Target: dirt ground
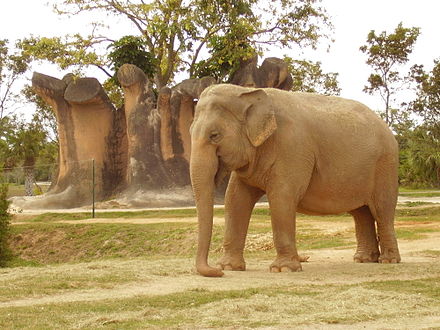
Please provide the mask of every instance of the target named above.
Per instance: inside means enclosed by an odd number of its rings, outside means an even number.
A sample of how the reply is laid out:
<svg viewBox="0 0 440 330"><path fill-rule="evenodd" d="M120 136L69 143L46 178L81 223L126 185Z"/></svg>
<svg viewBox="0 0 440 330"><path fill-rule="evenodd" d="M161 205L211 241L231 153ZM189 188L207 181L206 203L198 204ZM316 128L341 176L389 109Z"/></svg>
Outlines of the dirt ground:
<svg viewBox="0 0 440 330"><path fill-rule="evenodd" d="M42 294L31 294L9 299L0 297L0 309L54 306L65 303L103 302L115 300L123 302L134 297L158 297L191 291L224 292L235 290L270 288L314 288L325 293L324 298L317 302L315 298L295 298L285 295L267 296L258 294L249 299L239 299L213 302L196 308L189 307L184 313L198 313L209 315L197 328L212 328L215 322L220 322L226 314L236 326L226 327L230 329L243 329L246 317L258 323L274 319L274 326L262 327L268 329L440 329L440 304L438 299L422 297L419 293L411 293L395 291L390 293L364 289L365 284L383 281L408 281L440 278L440 221L406 221L396 222L396 228L419 228L434 229L424 233L422 238L409 240L399 239L402 262L396 265L374 264L357 264L352 261L354 250L353 246L346 248L313 249L299 252L311 258L303 264L303 272L271 274L268 270L272 260L260 257L247 257L247 272L226 271L223 278L203 278L194 271L194 258L142 258L123 260L103 260L84 263L63 264L38 267L0 269L0 280L11 283L25 281L34 278L56 278L65 274L73 274L86 281L87 277L137 275L133 278L106 286L99 285L85 288L60 290ZM124 223L139 224L174 223L197 223L197 217L184 218L99 218L80 220L63 220L58 222L72 224ZM354 223L349 221L314 220L306 223L321 233L336 235L353 231ZM98 316L76 322L74 328L88 328L103 327ZM249 250L258 240L258 245L271 244L272 236L265 235L248 236L247 245ZM104 318L117 321L133 318L131 313L122 313ZM293 305L302 306L296 315L290 314L288 319L281 321L284 312L290 312ZM321 321L330 318L341 319L350 314L354 315L349 322ZM434 203L440 202L437 198L409 199L400 201L428 201ZM158 317L167 318L166 311L157 311ZM215 217L213 223L220 224L224 222L223 218ZM193 325L185 325L181 328L193 328ZM14 225L20 225L19 221L13 221ZM215 264L215 258L209 262Z"/></svg>
<svg viewBox="0 0 440 330"><path fill-rule="evenodd" d="M312 285L323 287L332 286L346 286L360 283L390 280L411 280L428 278L440 275L440 269L438 253L440 249L440 231L426 234L423 239L398 241L402 257L402 263L398 265L358 264L352 262L353 248L338 248L301 251L301 253L310 256L309 261L303 264L303 272L274 274L267 271L271 260L262 260L251 258L247 260L247 271L243 272L226 271L225 277L216 279L200 277L193 269L193 260L186 258L159 260L129 260L115 263L114 261L103 261L88 263L68 264L26 269L27 276L32 276L32 271L39 276L43 273L51 274L64 273L87 273L90 269L111 268L113 273L129 271L142 274L137 280L116 284L108 288L100 287L82 290L71 290L38 296L30 296L26 298L0 301L0 308L36 306L51 304L94 301L98 302L113 299L125 299L141 296L157 296L194 290L223 291L279 286L284 287L306 287ZM424 311L419 317L401 315L385 319L362 321L349 324L320 324L306 325L294 328L309 329L426 329L440 328L440 313ZM133 223L138 224L176 222L196 222L196 218L170 219L98 219L62 221L64 223ZM328 221L318 221L314 220L311 224L321 231L332 234L352 229L354 224L350 222L340 222L333 224ZM10 269L1 272L1 276L12 281L20 279L23 274L21 269ZM439 227L438 223L432 222L416 226ZM260 304L277 304L266 297L267 301ZM402 222L396 226L411 226L411 223ZM221 223L223 218L215 218L215 223ZM394 308L399 308L400 301L396 300ZM343 302L345 297L335 297ZM432 256L428 251L437 251ZM244 300L241 304L248 304ZM277 326L273 328L286 328Z"/></svg>

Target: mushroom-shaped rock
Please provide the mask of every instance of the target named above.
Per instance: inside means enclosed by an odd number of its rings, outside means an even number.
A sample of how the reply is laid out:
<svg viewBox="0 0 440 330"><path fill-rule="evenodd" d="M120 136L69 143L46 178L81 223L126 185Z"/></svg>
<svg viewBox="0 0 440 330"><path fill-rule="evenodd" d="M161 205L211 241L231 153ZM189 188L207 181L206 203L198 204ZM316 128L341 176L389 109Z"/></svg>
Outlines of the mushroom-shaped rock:
<svg viewBox="0 0 440 330"><path fill-rule="evenodd" d="M158 189L170 186L172 183L170 176L164 165L161 155L161 149L160 140L161 136L159 111L155 108L155 96L151 88L150 83L144 72L133 64L124 64L119 70L117 74L118 79L124 91L126 122L128 139L128 162L127 181L129 190L141 190Z"/></svg>
<svg viewBox="0 0 440 330"><path fill-rule="evenodd" d="M286 62L281 59L273 57L267 58L265 59L259 68L257 67L258 57L256 56L248 60L242 62L239 69L234 74L231 81L234 84L247 87L256 87L263 88L268 87L286 90L290 90L293 84L293 80L291 75L288 70L288 66Z"/></svg>
<svg viewBox="0 0 440 330"><path fill-rule="evenodd" d="M293 85L293 80L291 75L289 71L287 63L283 60L279 58L273 57L269 57L264 60L262 64L258 70L259 83L260 87L271 87L286 90L290 90Z"/></svg>
<svg viewBox="0 0 440 330"><path fill-rule="evenodd" d="M114 126L115 116L115 111L102 87L95 78L82 78L76 79L71 75L66 75L62 80L35 72L32 81L33 88L45 101L51 105L56 116L59 141L59 164L57 176L49 193L29 202L31 207L70 207L82 205L92 200L91 190L92 182L92 158L95 162L96 184L96 198L101 198L113 192L105 191L103 181L105 176L112 176L112 173L107 173L115 168L109 164L114 160L109 158L109 137Z"/></svg>

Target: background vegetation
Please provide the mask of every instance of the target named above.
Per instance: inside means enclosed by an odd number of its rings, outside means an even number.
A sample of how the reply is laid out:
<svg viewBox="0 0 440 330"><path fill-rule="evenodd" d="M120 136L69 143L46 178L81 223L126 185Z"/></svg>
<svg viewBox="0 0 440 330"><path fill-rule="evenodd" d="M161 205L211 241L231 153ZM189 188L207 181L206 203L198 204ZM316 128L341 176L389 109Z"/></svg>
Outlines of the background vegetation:
<svg viewBox="0 0 440 330"><path fill-rule="evenodd" d="M51 63L62 69L69 69L81 77L89 67L97 67L109 77L103 84L117 108L122 106L121 91L115 78L118 68L125 63L134 63L150 77L156 89L175 83L176 79L193 78L208 75L216 77L219 82L228 82L241 63L257 55L263 56L267 50L290 49L290 53L299 55L286 58L294 79L293 90L323 93L336 96L340 91L337 72L323 72L320 63L301 58L301 53L305 48L313 49L322 44L331 45L332 25L329 16L318 0L279 0L270 2L255 0L221 0L209 1L155 0L148 3L134 0L62 0L53 9L60 15L79 15L89 13L109 13L132 23L135 28L132 34L117 40L101 33L99 20L94 21L89 35L78 34L61 37L32 36L16 41L0 40L0 166L4 168L25 167L27 181L43 180L50 177L49 169L36 171L34 166L56 163L58 149L55 118L49 107L27 87L17 93L17 81L34 65L42 62ZM384 101L382 109L376 109L393 130L399 143L401 160L400 179L402 185L424 187L440 187L440 62L433 53L433 69L429 72L421 65L411 62L411 53L417 45L417 38L424 32L416 27L405 27L402 22L392 31L366 31L366 43L359 47L372 71L363 90L367 93L380 95ZM20 118L16 103L29 102L35 106L35 113L30 122ZM413 99L401 100L402 91L413 91Z"/></svg>

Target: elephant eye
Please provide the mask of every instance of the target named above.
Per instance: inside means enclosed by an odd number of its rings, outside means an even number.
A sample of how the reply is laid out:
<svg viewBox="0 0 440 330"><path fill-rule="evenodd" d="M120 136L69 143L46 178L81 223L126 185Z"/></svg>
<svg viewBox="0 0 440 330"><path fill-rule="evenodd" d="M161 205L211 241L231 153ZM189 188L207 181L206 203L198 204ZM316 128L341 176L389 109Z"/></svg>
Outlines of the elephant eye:
<svg viewBox="0 0 440 330"><path fill-rule="evenodd" d="M212 142L217 143L221 140L221 134L217 131L212 131L209 136L209 138Z"/></svg>

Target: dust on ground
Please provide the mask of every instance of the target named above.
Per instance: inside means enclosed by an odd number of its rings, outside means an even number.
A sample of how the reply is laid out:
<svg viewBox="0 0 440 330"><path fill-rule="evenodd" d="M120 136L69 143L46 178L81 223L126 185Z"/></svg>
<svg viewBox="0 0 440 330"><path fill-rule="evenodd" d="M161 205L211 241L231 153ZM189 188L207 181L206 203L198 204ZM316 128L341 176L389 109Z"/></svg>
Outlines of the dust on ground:
<svg viewBox="0 0 440 330"><path fill-rule="evenodd" d="M352 247L346 248L315 249L301 252L310 257L309 261L303 264L303 271L295 273L269 273L270 260L247 259L247 270L243 272L225 271L225 276L220 279L205 278L197 275L193 267L193 260L184 258L160 260L143 260L123 261L116 269L121 267L138 268L145 274L145 282L126 283L107 290L101 288L94 290L89 290L0 302L0 307L38 305L59 302L90 301L105 299L125 298L137 295L162 295L194 289L221 290L231 290L257 287L272 286L276 282L279 286L292 285L298 286L302 285L353 284L367 281L377 281L390 279L392 273L393 279L406 280L424 278L433 275L427 272L414 271L413 267L418 268L424 264L432 263L437 257L430 255L429 251L440 251L440 232L426 233L426 238L414 240L399 240L399 246L403 261L398 265L364 264L353 263L352 259L354 251ZM99 267L114 266L114 261L98 261L98 262L56 265L39 268L32 268L28 271L43 272L75 272L84 267L90 267L95 264ZM59 222L86 223L118 222L131 223L151 223L185 221L195 222L196 218L172 219L91 219ZM22 269L11 268L2 271L0 275L10 277L10 281L21 276ZM313 225L320 228L329 233L336 232L327 222L313 221ZM337 222L338 231L349 229L354 224L347 222ZM216 218L215 222L222 222L222 218ZM145 273L146 269L150 269L151 273ZM167 276L157 275L165 272Z"/></svg>
<svg viewBox="0 0 440 330"><path fill-rule="evenodd" d="M337 313L352 313L346 308L354 308L353 313L361 313L371 307L373 316L375 307L360 299L359 306L351 307L344 303L344 299L354 299L355 295L370 294L355 286L360 283L395 280L399 281L427 279L440 276L439 254L440 250L440 224L436 222L410 222L404 221L396 223L396 227L428 227L438 230L424 234L424 239L410 240L399 240L402 263L395 265L373 264L361 264L353 263L354 247L344 248L316 249L300 252L311 257L309 261L303 264L303 271L295 273L269 273L269 266L272 260L257 258L247 258L247 271L243 272L225 271L225 277L215 279L202 277L196 274L192 258L145 259L141 258L121 261L107 260L85 263L65 264L34 268L26 268L27 276L44 273L48 275L63 273L85 274L102 269L110 269L115 273L128 271L140 274L137 280L118 283L108 288L97 287L89 289L69 290L54 293L0 301L0 308L15 307L38 306L63 303L120 300L143 296L160 296L192 290L224 291L260 288L286 287L305 288L312 286L324 289L331 286L354 287L347 289L352 296L346 297L347 292L341 293L334 297L327 297L335 304ZM413 306L400 306L399 297L377 292L379 300L383 295L384 301L380 308L403 308L401 315L356 322L348 324L314 323L295 327L290 325L274 326L273 328L327 329L409 329L440 328L440 317L435 308L430 310L426 300L422 303L416 295L403 297ZM290 301L280 302L278 297L263 296L254 298L252 303L246 301L236 302L232 307L226 302L217 302L198 308L197 313L231 313L230 308L243 308L262 318L280 314ZM183 218L147 218L143 219L99 218L80 220L62 220L58 222L75 224L86 223L121 223L144 224L180 222L196 223L197 217ZM323 233L332 234L353 230L354 225L353 221L310 220L300 219ZM247 248L251 250L253 242L260 247L271 242L271 234L265 236L248 236ZM14 269L1 270L0 275L11 281L22 278L24 269ZM310 317L316 314L323 303L305 299L294 302L310 306ZM425 309L416 317L403 313L406 308L421 308L422 304ZM254 306L263 306L272 312L259 315ZM214 223L222 223L225 219L215 216ZM293 325L296 319L291 319ZM361 298L368 300L368 296Z"/></svg>
<svg viewBox="0 0 440 330"><path fill-rule="evenodd" d="M120 300L143 296L157 296L193 290L224 291L256 288L287 287L304 288L310 286L325 288L329 286L354 286L343 293L338 293L337 297L329 297L329 303L334 303L340 309L339 313L351 313L343 299L353 300L356 295L370 294L355 286L360 283L391 280L412 280L428 278L440 273L438 257L430 256L428 251L439 251L440 232L430 234L427 238L414 241L399 241L402 257L402 263L397 265L367 264L352 263L353 249L326 249L303 251L312 257L309 262L303 264L303 271L295 273L271 273L267 270L271 260L248 259L247 271L243 272L226 271L223 278L207 278L197 275L193 269L193 260L184 258L160 260L147 260L143 259L119 261L101 261L89 263L67 264L27 269L26 272L45 273L49 276L59 273L74 273L79 274L102 269L111 269L116 272L129 269L142 275L135 281L115 285L110 288L97 288L64 292L23 298L0 302L0 308L11 307L39 306L63 303ZM435 328L440 326L440 316L429 310L421 313L420 317L402 315L388 319L362 321L348 324L316 324L297 327L303 329L412 329ZM257 295L252 302L246 300L235 302L232 306L227 302L217 302L200 307L197 313L219 313L219 309L228 312L230 308L248 308L259 317L269 317L253 310L256 305L275 310L280 315L286 307L279 305L292 303L311 304L317 303L317 309L324 302L313 302L313 298L304 298L300 301L277 301L281 298ZM23 269L10 269L2 271L1 276L13 281L23 276ZM399 297L386 296L382 293L388 301L383 304L389 308L399 308ZM376 308L367 304L354 307L368 313L368 308ZM412 303L416 306L421 303L415 295ZM272 328L294 328L286 325ZM310 315L317 313L311 310Z"/></svg>

